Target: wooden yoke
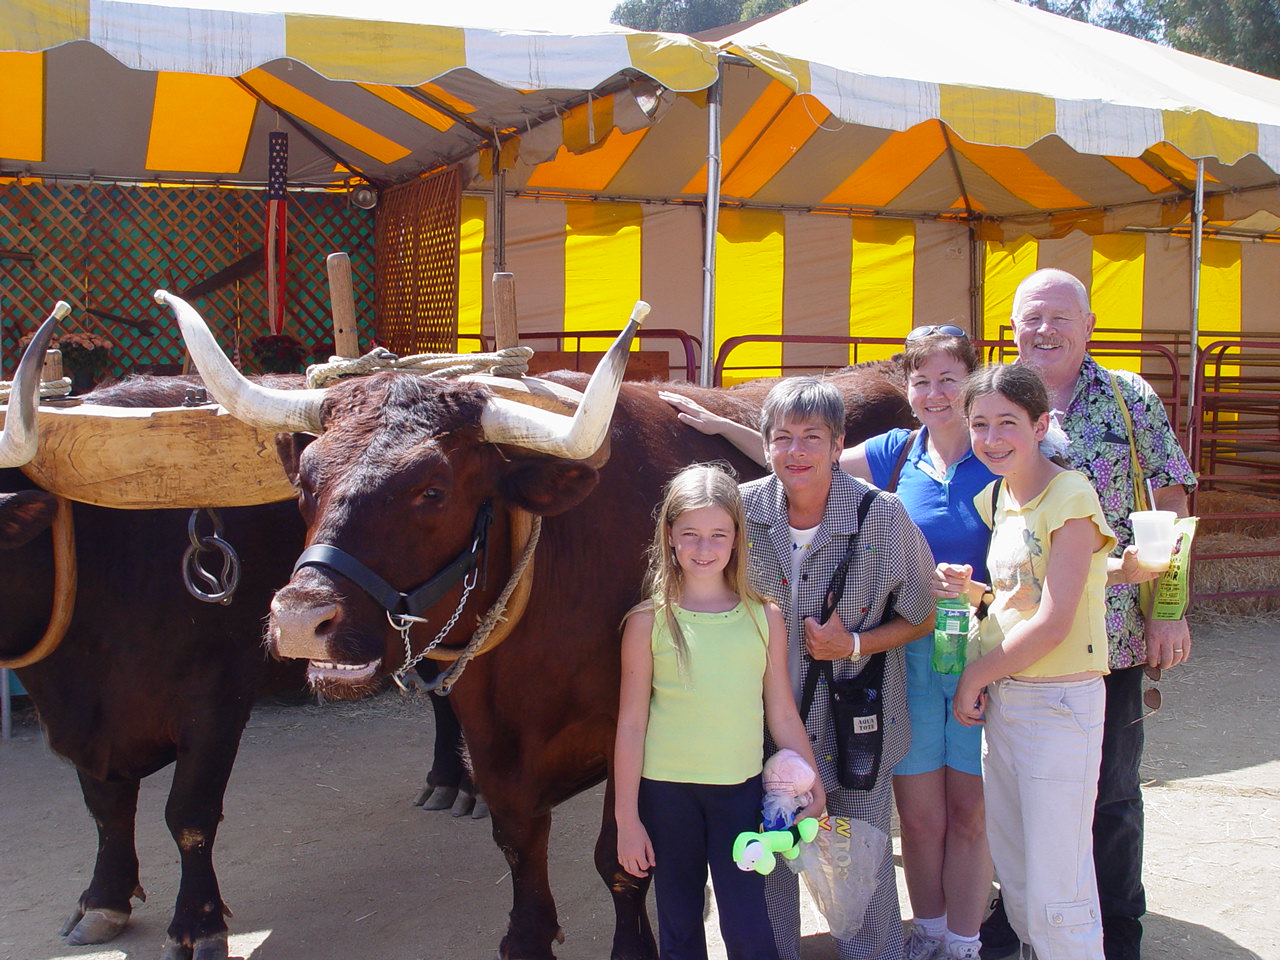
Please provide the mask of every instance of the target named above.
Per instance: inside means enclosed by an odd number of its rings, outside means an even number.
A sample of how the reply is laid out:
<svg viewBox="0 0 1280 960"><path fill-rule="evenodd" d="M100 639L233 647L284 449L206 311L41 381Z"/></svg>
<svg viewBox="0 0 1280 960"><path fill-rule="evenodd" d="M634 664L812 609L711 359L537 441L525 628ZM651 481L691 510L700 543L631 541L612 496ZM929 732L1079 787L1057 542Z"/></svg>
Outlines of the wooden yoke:
<svg viewBox="0 0 1280 960"><path fill-rule="evenodd" d="M253 428L234 418L220 407L126 408L90 405L59 409L40 407L38 412L39 446L37 455L21 469L45 490L72 500L117 509L229 507L272 503L296 496L276 453L274 433ZM0 406L0 417L8 409Z"/></svg>

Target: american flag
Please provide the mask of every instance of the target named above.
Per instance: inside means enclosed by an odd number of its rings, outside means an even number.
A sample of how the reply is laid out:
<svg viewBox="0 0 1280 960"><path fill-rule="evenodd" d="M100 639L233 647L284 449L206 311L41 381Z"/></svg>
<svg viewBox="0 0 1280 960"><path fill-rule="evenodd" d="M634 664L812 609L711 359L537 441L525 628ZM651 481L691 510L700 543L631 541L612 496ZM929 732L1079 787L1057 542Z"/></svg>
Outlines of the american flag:
<svg viewBox="0 0 1280 960"><path fill-rule="evenodd" d="M267 205L265 227L265 251L269 325L273 334L280 334L283 330L285 315L285 290L287 247L287 207L288 133L277 131L269 133L269 156Z"/></svg>

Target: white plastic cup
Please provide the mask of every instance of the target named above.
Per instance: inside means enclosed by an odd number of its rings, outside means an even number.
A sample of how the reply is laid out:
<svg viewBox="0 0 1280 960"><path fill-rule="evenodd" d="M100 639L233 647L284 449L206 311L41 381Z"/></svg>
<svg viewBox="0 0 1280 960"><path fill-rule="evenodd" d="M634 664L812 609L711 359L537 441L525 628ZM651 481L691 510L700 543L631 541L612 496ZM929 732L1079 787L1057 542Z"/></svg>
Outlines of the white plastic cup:
<svg viewBox="0 0 1280 960"><path fill-rule="evenodd" d="M1130 519L1134 536L1134 542L1138 549L1138 562L1145 569L1162 571L1168 569L1173 548L1174 538L1174 526L1177 516L1175 512L1164 510L1149 510L1130 513Z"/></svg>

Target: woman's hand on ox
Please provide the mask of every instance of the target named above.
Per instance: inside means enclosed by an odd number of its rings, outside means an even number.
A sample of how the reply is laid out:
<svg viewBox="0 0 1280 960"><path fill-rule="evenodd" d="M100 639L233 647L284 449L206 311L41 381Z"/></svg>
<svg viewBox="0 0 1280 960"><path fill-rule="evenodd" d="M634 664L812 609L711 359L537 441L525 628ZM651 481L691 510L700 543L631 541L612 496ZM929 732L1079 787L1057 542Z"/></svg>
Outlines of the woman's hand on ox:
<svg viewBox="0 0 1280 960"><path fill-rule="evenodd" d="M659 397L674 408L680 421L707 435L719 435L723 433L725 425L731 423L728 419L712 413L693 400L682 395L668 391L659 391Z"/></svg>
<svg viewBox="0 0 1280 960"><path fill-rule="evenodd" d="M654 851L647 831L638 818L625 823L618 822L617 854L619 863L626 872L633 876L645 877L649 875L649 869L655 865Z"/></svg>

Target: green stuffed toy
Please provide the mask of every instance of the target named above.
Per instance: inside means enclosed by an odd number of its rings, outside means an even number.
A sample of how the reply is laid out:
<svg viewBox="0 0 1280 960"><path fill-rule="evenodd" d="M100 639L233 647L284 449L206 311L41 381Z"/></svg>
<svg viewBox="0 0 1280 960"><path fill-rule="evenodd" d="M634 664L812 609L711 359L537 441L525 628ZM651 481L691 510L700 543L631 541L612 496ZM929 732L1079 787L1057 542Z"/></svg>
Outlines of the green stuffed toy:
<svg viewBox="0 0 1280 960"><path fill-rule="evenodd" d="M800 843L812 841L818 833L819 821L811 816L786 829L761 832L744 831L736 838L733 849L733 860L740 870L753 871L766 876L775 869L777 853L793 861L799 855Z"/></svg>

